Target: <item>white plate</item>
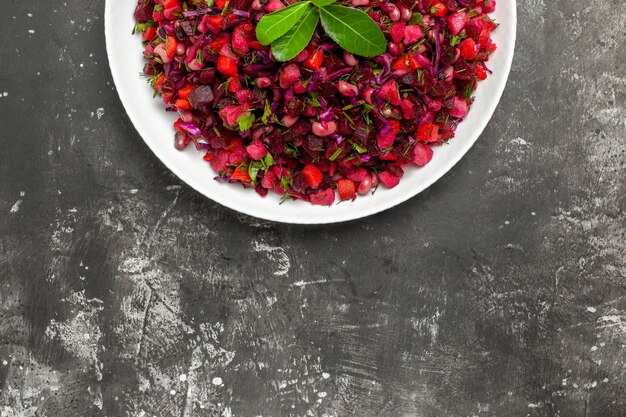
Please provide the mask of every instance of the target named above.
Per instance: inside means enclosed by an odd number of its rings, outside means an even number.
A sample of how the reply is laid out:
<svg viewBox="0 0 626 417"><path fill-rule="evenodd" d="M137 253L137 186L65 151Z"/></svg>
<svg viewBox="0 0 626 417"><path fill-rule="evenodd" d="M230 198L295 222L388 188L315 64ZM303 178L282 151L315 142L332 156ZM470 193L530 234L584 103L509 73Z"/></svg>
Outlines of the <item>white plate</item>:
<svg viewBox="0 0 626 417"><path fill-rule="evenodd" d="M134 23L133 16L136 0L107 0L105 8L105 26L106 46L112 75L121 100L133 124L148 146L161 161L184 182L209 198L229 208L256 217L279 222L303 224L318 224L348 221L377 213L397 205L416 195L431 185L453 167L471 147L485 128L495 110L504 90L513 59L516 33L516 0L499 0L493 17L501 25L492 35L498 47L488 64L493 73L487 80L479 83L475 101L465 121L459 125L455 137L448 145L436 148L433 160L424 168L408 167L399 185L390 191L381 186L373 196L360 197L352 202L344 202L327 207L317 206L301 201L287 202L279 205L280 197L272 192L264 199L251 189L246 190L237 185L221 183L214 180L216 173L193 146L182 152L175 150L173 144L174 132L172 126L175 117L173 113L166 114L161 100L153 98L152 91L145 78L140 76L144 63L140 37L131 34Z"/></svg>

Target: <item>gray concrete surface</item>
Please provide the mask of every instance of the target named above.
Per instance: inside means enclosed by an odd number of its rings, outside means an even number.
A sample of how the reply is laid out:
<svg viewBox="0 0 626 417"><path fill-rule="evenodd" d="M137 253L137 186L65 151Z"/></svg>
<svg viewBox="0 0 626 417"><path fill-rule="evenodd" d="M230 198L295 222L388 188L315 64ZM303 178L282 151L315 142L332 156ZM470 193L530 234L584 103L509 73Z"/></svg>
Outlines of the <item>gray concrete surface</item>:
<svg viewBox="0 0 626 417"><path fill-rule="evenodd" d="M334 226L298 227L273 224L236 214L202 197L174 177L148 150L128 120L112 86L104 49L103 2L2 0L0 30L0 416L43 416L378 417L499 416L626 417L626 263L625 234L626 4L621 0L519 0L519 39L511 80L494 118L474 148L449 174L421 195L396 208L364 220Z"/></svg>

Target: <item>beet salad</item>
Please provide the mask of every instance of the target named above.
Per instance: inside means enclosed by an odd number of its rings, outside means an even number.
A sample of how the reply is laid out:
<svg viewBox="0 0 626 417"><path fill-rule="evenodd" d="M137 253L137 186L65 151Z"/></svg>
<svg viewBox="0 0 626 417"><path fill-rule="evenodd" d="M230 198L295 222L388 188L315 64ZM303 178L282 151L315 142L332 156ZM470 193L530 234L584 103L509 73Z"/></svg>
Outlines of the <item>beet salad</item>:
<svg viewBox="0 0 626 417"><path fill-rule="evenodd" d="M456 127L468 113L477 84L490 74L486 61L496 48L490 35L497 26L488 14L495 10L496 0L408 0L388 1L366 0L318 0L297 2L290 0L139 0L135 13L136 29L144 40L145 75L168 109L180 115L173 127L174 145L179 151L193 144L216 173L207 176L252 188L259 194L278 193L286 200L299 199L323 206L373 193L379 185L391 189L400 183L405 170L426 166L433 156L433 147L443 145L454 136Z"/></svg>

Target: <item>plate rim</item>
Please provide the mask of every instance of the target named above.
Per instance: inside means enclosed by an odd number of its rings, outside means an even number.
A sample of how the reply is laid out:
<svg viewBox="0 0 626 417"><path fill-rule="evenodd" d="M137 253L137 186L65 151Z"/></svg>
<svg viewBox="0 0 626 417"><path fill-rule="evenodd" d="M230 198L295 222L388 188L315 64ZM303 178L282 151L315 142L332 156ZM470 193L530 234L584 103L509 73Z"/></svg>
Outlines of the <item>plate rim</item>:
<svg viewBox="0 0 626 417"><path fill-rule="evenodd" d="M151 151L170 171L186 184L202 195L219 204L240 213L260 219L287 224L329 224L346 222L364 218L385 211L403 203L416 196L431 186L449 172L467 153L480 137L491 120L500 102L510 76L515 50L517 34L517 0L510 0L511 25L511 36L510 43L511 47L501 52L506 54L504 63L506 67L500 70L505 78L496 86L493 99L489 101L483 110L484 116L480 120L475 131L470 138L463 138L464 143L436 174L420 183L413 191L398 193L379 204L361 207L357 210L345 212L332 212L332 207L322 216L285 217L277 210L273 212L257 212L253 209L248 207L236 207L216 192L209 195L191 175L174 167L173 161L164 153L162 148L147 139L148 135L139 119L136 109L129 105L128 92L120 88L122 76L118 71L117 56L112 50L113 38L109 24L113 19L113 3L120 0L106 0L104 14L105 45L109 67L116 90L124 109L134 128ZM255 198L263 198L251 190L245 190ZM134 2L136 0L122 0Z"/></svg>

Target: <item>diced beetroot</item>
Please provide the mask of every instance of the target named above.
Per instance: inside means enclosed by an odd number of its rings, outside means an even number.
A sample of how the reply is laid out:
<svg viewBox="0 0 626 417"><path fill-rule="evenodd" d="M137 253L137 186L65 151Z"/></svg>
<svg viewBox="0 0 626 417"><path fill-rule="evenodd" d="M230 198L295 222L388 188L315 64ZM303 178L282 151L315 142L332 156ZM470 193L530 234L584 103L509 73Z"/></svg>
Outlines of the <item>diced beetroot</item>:
<svg viewBox="0 0 626 417"><path fill-rule="evenodd" d="M404 174L404 172L400 163L388 163L386 167L386 171L393 175L398 177L401 178Z"/></svg>
<svg viewBox="0 0 626 417"><path fill-rule="evenodd" d="M366 169L362 167L357 167L359 168L349 170L347 174L348 179L349 179L356 182L361 182L366 178L368 174Z"/></svg>
<svg viewBox="0 0 626 417"><path fill-rule="evenodd" d="M281 121L286 127L291 127L300 119L296 116L284 115Z"/></svg>
<svg viewBox="0 0 626 417"><path fill-rule="evenodd" d="M392 152L390 151L386 153L382 153L379 155L379 159L383 161L395 161L397 160L397 156Z"/></svg>
<svg viewBox="0 0 626 417"><path fill-rule="evenodd" d="M282 9L286 7L280 0L270 0L264 8L264 10L268 13L274 12Z"/></svg>
<svg viewBox="0 0 626 417"><path fill-rule="evenodd" d="M449 15L447 19L448 25L452 34L457 36L460 32L466 25L469 21L469 16L464 12L456 12L456 13Z"/></svg>
<svg viewBox="0 0 626 417"><path fill-rule="evenodd" d="M431 98L427 96L423 96L423 100L427 105L428 109L432 112L436 112L440 110L441 109L443 104L441 99L439 98Z"/></svg>
<svg viewBox="0 0 626 417"><path fill-rule="evenodd" d="M228 156L228 163L231 165L238 165L242 163L246 158L246 153L245 149L241 147L242 148L237 148L232 151Z"/></svg>
<svg viewBox="0 0 626 417"><path fill-rule="evenodd" d="M419 25L411 25L406 27L404 33L404 39L403 41L406 46L411 45L419 41L423 36L423 31Z"/></svg>
<svg viewBox="0 0 626 417"><path fill-rule="evenodd" d="M399 122L395 120L391 120L376 136L379 149L383 150L393 145L395 139L397 134L400 130L400 126Z"/></svg>
<svg viewBox="0 0 626 417"><path fill-rule="evenodd" d="M227 150L229 154L228 160L230 165L238 165L242 163L247 157L247 153L240 140L236 140L229 146Z"/></svg>
<svg viewBox="0 0 626 417"><path fill-rule="evenodd" d="M264 144L260 140L256 139L251 144L246 147L247 152L253 160L260 160L264 158L267 154L267 150Z"/></svg>
<svg viewBox="0 0 626 417"><path fill-rule="evenodd" d="M280 88L286 89L292 86L296 83L300 77L300 70L297 64L289 64L283 68L283 70L280 76Z"/></svg>
<svg viewBox="0 0 626 417"><path fill-rule="evenodd" d="M192 105L197 108L198 106L206 104L212 102L214 98L213 92L211 87L207 85L202 85L194 88L191 92L188 97L189 100Z"/></svg>
<svg viewBox="0 0 626 417"><path fill-rule="evenodd" d="M261 182L261 185L265 188L269 189L273 189L277 186L278 182L278 179L276 175L271 171L266 171L264 176Z"/></svg>
<svg viewBox="0 0 626 417"><path fill-rule="evenodd" d="M492 13L495 11L496 7L496 0L485 0L484 3L483 8L483 12L488 13Z"/></svg>
<svg viewBox="0 0 626 417"><path fill-rule="evenodd" d="M397 106L401 104L397 83L393 80L390 80L381 87L379 91L379 96L384 100L389 101L393 105Z"/></svg>
<svg viewBox="0 0 626 417"><path fill-rule="evenodd" d="M402 99L401 104L401 108L403 113L403 117L406 119L410 119L413 117L414 111L414 104L408 99Z"/></svg>
<svg viewBox="0 0 626 417"><path fill-rule="evenodd" d="M469 36L475 38L483 31L491 32L491 22L483 18L475 18L470 20L466 27L466 32L467 30Z"/></svg>
<svg viewBox="0 0 626 417"><path fill-rule="evenodd" d="M377 144L380 150L383 150L392 146L396 136L395 132L389 131L385 134L378 132L376 136L377 142Z"/></svg>
<svg viewBox="0 0 626 417"><path fill-rule="evenodd" d="M460 96L456 96L454 100L454 108L449 111L450 116L457 118L465 117L468 113L469 107L467 102L465 98Z"/></svg>
<svg viewBox="0 0 626 417"><path fill-rule="evenodd" d="M145 23L152 19L153 6L149 3L143 0L139 0L135 10L134 15L135 20L139 23Z"/></svg>
<svg viewBox="0 0 626 417"><path fill-rule="evenodd" d="M220 116L226 125L233 126L236 124L237 120L247 110L243 106L239 105L231 105L226 107L219 111Z"/></svg>
<svg viewBox="0 0 626 417"><path fill-rule="evenodd" d="M390 189L393 188L398 185L400 181L400 177L393 175L387 171L383 171L378 174L378 177L381 183L386 187Z"/></svg>
<svg viewBox="0 0 626 417"><path fill-rule="evenodd" d="M234 51L241 54L246 54L249 50L248 42L245 37L246 32L242 26L244 25L240 25L233 30L232 42L232 46Z"/></svg>
<svg viewBox="0 0 626 417"><path fill-rule="evenodd" d="M335 191L331 189L327 189L310 195L310 200L311 204L318 205L330 206L335 200Z"/></svg>
<svg viewBox="0 0 626 417"><path fill-rule="evenodd" d="M390 33L392 40L396 43L400 43L405 35L406 23L402 22L398 22L391 25L390 29Z"/></svg>
<svg viewBox="0 0 626 417"><path fill-rule="evenodd" d="M254 188L257 193L258 194L263 197L268 196L266 195L270 192L268 190L264 188L258 183L257 183Z"/></svg>
<svg viewBox="0 0 626 417"><path fill-rule="evenodd" d="M241 89L235 93L235 96L238 102L243 105L247 103L252 100L253 96L253 94L251 90L247 89Z"/></svg>
<svg viewBox="0 0 626 417"><path fill-rule="evenodd" d="M412 162L421 167L425 165L430 162L433 156L433 149L428 145L419 142L415 144Z"/></svg>
<svg viewBox="0 0 626 417"><path fill-rule="evenodd" d="M229 160L229 152L222 150L218 150L214 151L208 151L205 155L204 159L207 160L216 171L221 171L225 169L227 164Z"/></svg>

